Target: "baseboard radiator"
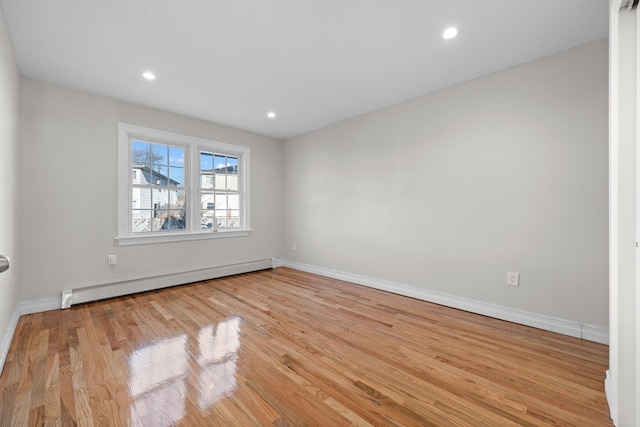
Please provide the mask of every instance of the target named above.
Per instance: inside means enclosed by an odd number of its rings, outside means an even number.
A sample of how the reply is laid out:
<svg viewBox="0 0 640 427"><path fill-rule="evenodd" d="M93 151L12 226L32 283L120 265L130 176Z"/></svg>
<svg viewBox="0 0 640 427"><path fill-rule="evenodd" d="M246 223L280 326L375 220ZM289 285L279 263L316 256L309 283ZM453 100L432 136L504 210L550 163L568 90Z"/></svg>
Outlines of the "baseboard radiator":
<svg viewBox="0 0 640 427"><path fill-rule="evenodd" d="M66 309L72 305L132 294L200 281L208 280L233 275L274 268L274 260L270 258L227 265L143 278L129 280L113 283L97 285L89 287L64 290L62 294L61 308Z"/></svg>

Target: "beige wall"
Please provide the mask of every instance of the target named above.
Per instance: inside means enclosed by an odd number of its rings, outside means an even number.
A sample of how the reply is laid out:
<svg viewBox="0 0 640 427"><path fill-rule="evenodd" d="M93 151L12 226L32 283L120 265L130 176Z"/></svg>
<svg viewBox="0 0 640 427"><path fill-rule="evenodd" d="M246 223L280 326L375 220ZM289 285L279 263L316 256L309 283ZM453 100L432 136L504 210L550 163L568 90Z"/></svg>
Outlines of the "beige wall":
<svg viewBox="0 0 640 427"><path fill-rule="evenodd" d="M64 88L25 77L22 81L20 188L22 275L22 300L59 297L62 290L119 282L280 256L282 244L281 204L282 141L247 132ZM114 240L117 230L117 122L122 122L201 138L250 147L251 154L251 237L244 237L118 247ZM118 264L112 268L107 265L107 254L118 254Z"/></svg>
<svg viewBox="0 0 640 427"><path fill-rule="evenodd" d="M20 76L17 68L9 35L7 31L3 14L0 8L0 255L10 256L12 263L9 270L0 274L0 371L2 370L13 328L12 322L16 319L16 311L18 307L19 282L18 271L18 247L17 184L18 128ZM12 282L16 283L12 291Z"/></svg>
<svg viewBox="0 0 640 427"><path fill-rule="evenodd" d="M607 101L607 42L602 41L496 73L285 141L284 218L284 256L287 260L384 280L587 325L608 326ZM508 270L521 273L519 288L505 286Z"/></svg>

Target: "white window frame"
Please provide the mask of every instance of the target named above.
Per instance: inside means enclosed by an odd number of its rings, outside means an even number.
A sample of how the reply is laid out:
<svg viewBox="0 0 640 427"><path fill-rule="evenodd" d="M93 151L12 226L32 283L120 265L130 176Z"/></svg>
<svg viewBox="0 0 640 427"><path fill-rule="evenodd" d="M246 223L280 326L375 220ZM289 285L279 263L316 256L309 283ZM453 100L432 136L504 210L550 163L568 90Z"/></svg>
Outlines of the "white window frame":
<svg viewBox="0 0 640 427"><path fill-rule="evenodd" d="M251 234L250 221L250 148L209 140L118 122L118 232L115 238L119 245L128 245L235 237L247 236ZM135 233L131 232L132 216L132 165L131 142L133 138L170 145L185 147L185 186L187 194L187 228L183 230L159 231L144 233ZM241 221L240 228L201 230L200 161L200 151L213 152L238 157L238 182L240 197L240 213Z"/></svg>

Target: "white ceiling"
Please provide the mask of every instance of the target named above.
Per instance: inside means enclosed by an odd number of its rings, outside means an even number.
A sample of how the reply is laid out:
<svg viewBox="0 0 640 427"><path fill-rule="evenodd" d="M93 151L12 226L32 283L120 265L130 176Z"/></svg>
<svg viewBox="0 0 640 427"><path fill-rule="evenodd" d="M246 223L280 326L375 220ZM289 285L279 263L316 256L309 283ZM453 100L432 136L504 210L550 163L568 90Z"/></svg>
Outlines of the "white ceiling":
<svg viewBox="0 0 640 427"><path fill-rule="evenodd" d="M287 138L514 65L608 37L608 0L35 0L0 0L22 75L147 106L162 109L279 138ZM460 30L457 38L446 41L440 36L446 27L454 25ZM140 78L146 69L156 73L157 79L151 82ZM277 119L267 119L266 112L277 111Z"/></svg>

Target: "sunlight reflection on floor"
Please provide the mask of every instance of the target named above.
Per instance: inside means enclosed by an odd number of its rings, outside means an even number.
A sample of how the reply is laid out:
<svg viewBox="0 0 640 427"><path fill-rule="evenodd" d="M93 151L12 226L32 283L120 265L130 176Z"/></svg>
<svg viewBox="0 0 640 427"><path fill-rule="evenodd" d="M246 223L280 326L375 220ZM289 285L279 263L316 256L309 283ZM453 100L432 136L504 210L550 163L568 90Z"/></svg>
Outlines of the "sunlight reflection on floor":
<svg viewBox="0 0 640 427"><path fill-rule="evenodd" d="M188 392L187 388L190 360L188 336L185 334L155 342L134 351L129 358L130 379L129 384L129 392L134 402L131 411L131 421L133 426L150 424L156 426L170 426L180 421L185 415L185 404ZM240 318L234 317L214 325L205 326L199 331L197 347L199 351L193 365L198 381L197 400L200 410L205 410L217 401L235 390L236 386L236 373L237 353L240 347Z"/></svg>

